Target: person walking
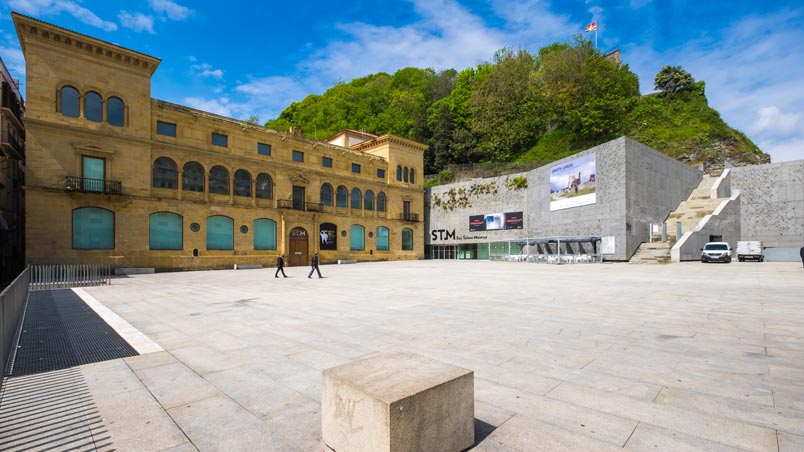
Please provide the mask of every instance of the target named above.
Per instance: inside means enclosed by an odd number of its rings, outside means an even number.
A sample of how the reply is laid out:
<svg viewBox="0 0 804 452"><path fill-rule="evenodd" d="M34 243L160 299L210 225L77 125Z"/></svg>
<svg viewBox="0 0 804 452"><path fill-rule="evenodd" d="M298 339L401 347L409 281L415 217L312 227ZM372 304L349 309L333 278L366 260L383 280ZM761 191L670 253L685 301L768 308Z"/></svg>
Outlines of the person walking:
<svg viewBox="0 0 804 452"><path fill-rule="evenodd" d="M322 279L322 276L319 269L319 261L318 252L315 252L311 260L311 269L308 275L308 278L311 278L314 271L318 273L318 277Z"/></svg>
<svg viewBox="0 0 804 452"><path fill-rule="evenodd" d="M802 264L804 267L804 248L803 246L800 250L800 256L802 260Z"/></svg>
<svg viewBox="0 0 804 452"><path fill-rule="evenodd" d="M277 269L275 274L275 278L278 278L278 274L281 272L283 276L283 277L287 278L287 277L283 269L284 269L284 255L280 255L277 259Z"/></svg>

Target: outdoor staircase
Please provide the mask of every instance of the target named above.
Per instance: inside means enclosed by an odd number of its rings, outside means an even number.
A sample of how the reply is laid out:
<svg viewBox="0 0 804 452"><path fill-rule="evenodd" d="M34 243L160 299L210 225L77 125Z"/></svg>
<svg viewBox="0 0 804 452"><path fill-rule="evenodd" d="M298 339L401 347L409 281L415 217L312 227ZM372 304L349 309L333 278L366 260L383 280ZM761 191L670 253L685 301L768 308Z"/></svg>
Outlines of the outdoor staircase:
<svg viewBox="0 0 804 452"><path fill-rule="evenodd" d="M670 253L673 243L669 242L646 242L642 243L630 260L629 263L659 263L663 264L672 262Z"/></svg>
<svg viewBox="0 0 804 452"><path fill-rule="evenodd" d="M692 192L687 200L681 202L675 211L671 212L666 219L667 241L661 243L661 232L652 236L650 242L642 243L629 261L631 263L671 263L671 249L677 240L676 234L677 222L681 223L682 233L693 230L706 215L711 215L723 200L719 198L712 198L711 191L718 178L714 177L704 177L696 188Z"/></svg>

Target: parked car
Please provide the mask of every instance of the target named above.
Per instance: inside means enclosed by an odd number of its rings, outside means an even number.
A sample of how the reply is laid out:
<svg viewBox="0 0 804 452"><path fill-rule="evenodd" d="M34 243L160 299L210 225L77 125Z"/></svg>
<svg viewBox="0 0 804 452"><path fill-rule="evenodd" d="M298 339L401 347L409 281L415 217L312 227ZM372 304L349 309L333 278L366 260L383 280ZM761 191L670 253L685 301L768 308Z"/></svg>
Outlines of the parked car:
<svg viewBox="0 0 804 452"><path fill-rule="evenodd" d="M742 262L746 260L755 260L758 262L763 262L764 260L762 241L737 241L736 253L738 261Z"/></svg>
<svg viewBox="0 0 804 452"><path fill-rule="evenodd" d="M727 242L708 242L701 250L701 262L705 263L710 262L721 262L730 263L732 250Z"/></svg>

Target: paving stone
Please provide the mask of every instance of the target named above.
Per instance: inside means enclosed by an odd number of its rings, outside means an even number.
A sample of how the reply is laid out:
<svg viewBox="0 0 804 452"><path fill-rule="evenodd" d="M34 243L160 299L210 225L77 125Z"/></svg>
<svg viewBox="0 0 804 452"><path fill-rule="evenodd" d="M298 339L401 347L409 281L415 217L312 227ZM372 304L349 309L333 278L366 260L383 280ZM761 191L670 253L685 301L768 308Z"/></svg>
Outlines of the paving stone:
<svg viewBox="0 0 804 452"><path fill-rule="evenodd" d="M783 432L778 433L779 448L779 452L799 452L804 451L804 436L798 435L794 435L789 433Z"/></svg>
<svg viewBox="0 0 804 452"><path fill-rule="evenodd" d="M641 452L743 452L746 450L719 443L710 441L697 437L688 435L675 431L665 429L644 423L640 423L626 444L625 449L630 451Z"/></svg>
<svg viewBox="0 0 804 452"><path fill-rule="evenodd" d="M475 394L476 400L488 402L533 419L559 427L564 430L620 446L624 444L637 425L637 421L599 411L589 409L579 405L567 403L554 399L521 391L476 378L475 383Z"/></svg>
<svg viewBox="0 0 804 452"><path fill-rule="evenodd" d="M673 388L664 388L656 398L656 403L665 405L669 405L691 411L723 417L763 426L772 429L784 430L789 433L804 435L804 411L791 410L783 408L772 407L726 398L719 397Z"/></svg>
<svg viewBox="0 0 804 452"><path fill-rule="evenodd" d="M258 450L268 452L272 452L276 450L274 445L283 442L278 437L278 432L271 432L261 420L225 396L215 396L210 398L186 403L167 410L171 416L192 442L201 451L218 451L225 452Z"/></svg>
<svg viewBox="0 0 804 452"><path fill-rule="evenodd" d="M502 451L541 452L609 452L624 451L621 447L556 427L556 426L520 415L516 415L494 431L479 447L472 450L491 451L499 450L493 448L492 444L499 443L503 445Z"/></svg>
<svg viewBox="0 0 804 452"><path fill-rule="evenodd" d="M751 451L762 452L777 452L776 431L748 423L744 423L716 416L700 414L678 408L656 404L568 383L564 383L549 393L549 397L597 410L614 413L625 418L636 420L707 440Z"/></svg>
<svg viewBox="0 0 804 452"><path fill-rule="evenodd" d="M219 391L191 369L180 363L142 369L135 371L144 385L154 396L165 409L214 396L219 395Z"/></svg>

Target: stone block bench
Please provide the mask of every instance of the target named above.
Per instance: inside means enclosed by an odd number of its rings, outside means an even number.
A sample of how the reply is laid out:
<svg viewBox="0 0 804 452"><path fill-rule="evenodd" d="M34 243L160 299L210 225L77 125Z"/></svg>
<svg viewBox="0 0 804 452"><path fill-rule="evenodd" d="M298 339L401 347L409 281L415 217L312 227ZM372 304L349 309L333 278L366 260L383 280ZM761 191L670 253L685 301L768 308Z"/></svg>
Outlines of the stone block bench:
<svg viewBox="0 0 804 452"><path fill-rule="evenodd" d="M365 356L352 362L323 371L322 417L322 435L325 443L337 452L460 452L474 444L474 398L473 371L410 353L379 353Z"/></svg>
<svg viewBox="0 0 804 452"><path fill-rule="evenodd" d="M262 264L234 264L234 270L253 269L260 269L262 268Z"/></svg>

